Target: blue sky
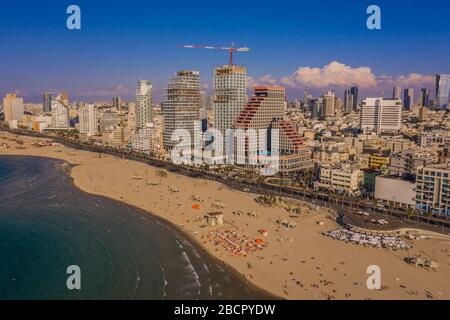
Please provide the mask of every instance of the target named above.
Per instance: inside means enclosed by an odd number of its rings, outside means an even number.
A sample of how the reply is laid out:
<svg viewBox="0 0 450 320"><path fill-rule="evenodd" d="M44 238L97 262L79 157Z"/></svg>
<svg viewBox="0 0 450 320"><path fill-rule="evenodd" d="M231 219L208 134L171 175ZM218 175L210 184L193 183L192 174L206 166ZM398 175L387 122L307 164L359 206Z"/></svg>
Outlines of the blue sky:
<svg viewBox="0 0 450 320"><path fill-rule="evenodd" d="M289 98L301 97L304 85L309 85L316 95L328 89L336 89L340 94L347 83L362 81L362 94L375 95L384 90L389 96L392 84L415 87L426 86L433 90L431 74L450 73L450 0L411 1L405 0L374 1L356 0L332 1L328 0L314 1L165 1L85 1L2 1L0 7L2 14L0 21L0 94L17 90L28 101L39 101L42 91L68 90L72 100L107 100L117 94L131 99L136 81L140 78L151 80L155 88L155 99L159 101L171 75L179 69L200 70L202 83L211 88L213 66L228 62L227 52L178 48L182 44L200 44L225 45L235 40L238 45L251 47L251 52L236 55L236 63L247 65L251 83L266 84L275 83L287 86ZM66 7L71 4L79 4L82 14L82 30L72 32L66 28ZM371 31L366 28L366 9L371 3L381 7L382 29Z"/></svg>

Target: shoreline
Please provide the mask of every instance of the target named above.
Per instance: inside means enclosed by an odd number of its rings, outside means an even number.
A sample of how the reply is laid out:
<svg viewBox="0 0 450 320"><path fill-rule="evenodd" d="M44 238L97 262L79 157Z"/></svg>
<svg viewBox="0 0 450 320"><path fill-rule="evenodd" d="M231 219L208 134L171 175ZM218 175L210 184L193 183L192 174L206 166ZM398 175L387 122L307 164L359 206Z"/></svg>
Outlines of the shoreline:
<svg viewBox="0 0 450 320"><path fill-rule="evenodd" d="M73 168L78 165L72 165L66 161L58 159L39 156L28 156L31 157L45 158L55 160L62 161L70 166L68 171L68 175L74 187L84 193L98 197L103 197L113 201L117 201L126 205L134 209L143 210L147 214L160 221L160 222L169 226L177 232L181 234L195 249L208 257L208 259L219 265L223 268L228 272L241 279L247 286L251 286L253 290L259 293L268 297L268 298L264 300L283 300L283 298L260 287L248 280L237 270L231 266L225 263L221 260L214 256L203 247L201 245L198 240L192 237L181 228L177 226L171 221L148 210L143 209L136 206L120 200L102 195L97 194L88 192L82 189L76 185L72 173Z"/></svg>
<svg viewBox="0 0 450 320"><path fill-rule="evenodd" d="M72 164L62 159L47 156L27 155L0 154L0 157L23 157L45 159L61 162L61 165L67 164L67 168L61 167L62 169L70 180L74 188L86 194L97 197L119 202L137 211L144 211L146 215L148 215L173 229L171 233L176 232L187 240L194 248L194 249L207 257L207 259L218 265L228 273L231 274L242 281L245 285L250 287L253 291L258 292L261 296L265 296L263 300L284 300L284 298L266 290L260 287L248 279L236 269L213 255L200 244L198 240L166 218L158 215L148 210L136 206L127 202L103 195L89 192L76 185L74 177L71 175L74 168L81 164Z"/></svg>
<svg viewBox="0 0 450 320"><path fill-rule="evenodd" d="M340 228L334 223L327 219L327 209L320 208L317 212L311 209L305 209L306 213L297 220L299 227L294 230L283 230L272 221L278 216L286 215L283 207L262 207L255 203L255 196L235 190L221 183L200 178L187 177L167 171L167 178L161 179L156 185L142 185L143 181L130 179L134 175L146 176L149 170L151 174L162 169L130 160L124 160L114 156L79 150L63 146L37 147L31 146L35 139L27 137L21 137L25 142L24 149L0 149L0 155L32 156L63 160L70 164L70 173L74 186L86 193L122 202L145 211L168 224L185 236L197 248L257 289L267 293L275 299L324 299L328 298L345 299L424 299L424 295L410 296L401 288L393 288L400 275L409 278L406 287L413 287L418 272L423 274L422 288L448 300L449 289L445 285L444 280L449 273L448 255L440 254L442 270L435 274L416 271L402 261L405 253L355 247L338 241L327 239L320 234L325 231ZM266 248L257 256L238 257L232 256L224 250L202 240L208 228L199 229L198 222L192 221L199 212L189 207L193 201L188 197L197 192L203 200L201 211L204 215L207 205L212 203L215 197L227 203L224 218L240 232L256 238L258 228L267 228L269 232ZM365 290L361 284L367 279L365 269L375 257L387 268L386 283L394 292L376 292ZM418 242L418 251L429 252L442 250L448 247L434 240ZM235 208L258 211L259 218L235 217L231 212ZM173 185L182 190L172 193L166 189ZM295 201L302 209L307 207L299 201ZM316 221L326 221L324 226L319 226ZM15 136L9 133L2 133L7 136ZM333 286L322 284L332 282Z"/></svg>

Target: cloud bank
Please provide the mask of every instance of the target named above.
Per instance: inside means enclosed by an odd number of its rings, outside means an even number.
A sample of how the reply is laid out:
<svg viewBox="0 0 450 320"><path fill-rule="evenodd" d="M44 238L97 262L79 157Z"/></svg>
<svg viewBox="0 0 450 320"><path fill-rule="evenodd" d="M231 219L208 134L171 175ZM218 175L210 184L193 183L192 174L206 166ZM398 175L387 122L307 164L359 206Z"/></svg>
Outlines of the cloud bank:
<svg viewBox="0 0 450 320"><path fill-rule="evenodd" d="M273 78L270 74L267 74L255 80L255 79L250 76L247 76L247 88L253 88L254 86L269 85L275 85L277 84L277 80Z"/></svg>
<svg viewBox="0 0 450 320"><path fill-rule="evenodd" d="M288 87L295 88L302 88L306 87L323 89L332 87L343 88L353 86L357 86L363 89L392 86L411 87L428 87L434 84L434 77L430 75L423 75L416 73L412 73L408 75L402 75L396 76L384 75L376 76L373 72L370 67L353 67L333 60L331 63L320 68L316 67L300 67L293 74L281 78L281 83Z"/></svg>
<svg viewBox="0 0 450 320"><path fill-rule="evenodd" d="M402 75L398 76L395 78L391 76L385 75L378 77L378 84L381 86L400 86L404 88L411 87L423 87L432 86L435 80L434 76L428 75L423 75L416 73L412 73L406 76Z"/></svg>
<svg viewBox="0 0 450 320"><path fill-rule="evenodd" d="M340 87L346 87L356 85L362 88L376 87L377 83L376 77L369 67L365 67L353 68L337 61L334 61L320 68L314 67L300 67L292 74L281 79L282 83L289 87L312 87L317 88Z"/></svg>

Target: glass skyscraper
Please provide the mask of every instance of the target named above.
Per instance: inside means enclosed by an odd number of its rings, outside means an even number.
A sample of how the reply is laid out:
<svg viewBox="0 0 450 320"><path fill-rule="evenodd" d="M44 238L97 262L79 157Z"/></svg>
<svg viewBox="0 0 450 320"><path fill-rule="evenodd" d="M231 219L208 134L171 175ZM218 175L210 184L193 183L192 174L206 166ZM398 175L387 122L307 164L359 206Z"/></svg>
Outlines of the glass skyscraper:
<svg viewBox="0 0 450 320"><path fill-rule="evenodd" d="M449 100L450 82L450 74L436 74L436 107L439 109L447 109L448 104Z"/></svg>
<svg viewBox="0 0 450 320"><path fill-rule="evenodd" d="M51 92L47 92L43 94L43 111L46 113L50 113L51 111L51 102L53 98L53 96Z"/></svg>
<svg viewBox="0 0 450 320"><path fill-rule="evenodd" d="M426 88L421 88L420 93L420 97L419 102L422 107L427 107L429 106L429 102L430 90Z"/></svg>
<svg viewBox="0 0 450 320"><path fill-rule="evenodd" d="M356 111L358 107L358 91L359 91L358 87L351 87L350 90L350 92L353 96L353 110Z"/></svg>
<svg viewBox="0 0 450 320"><path fill-rule="evenodd" d="M411 110L414 100L414 89L409 88L404 90L404 106L407 110Z"/></svg>

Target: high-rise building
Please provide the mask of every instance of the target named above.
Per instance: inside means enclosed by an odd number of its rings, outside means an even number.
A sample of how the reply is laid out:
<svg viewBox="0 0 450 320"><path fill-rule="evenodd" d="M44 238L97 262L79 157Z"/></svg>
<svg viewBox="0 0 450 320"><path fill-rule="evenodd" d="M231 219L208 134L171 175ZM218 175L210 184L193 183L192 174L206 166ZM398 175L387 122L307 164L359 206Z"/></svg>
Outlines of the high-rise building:
<svg viewBox="0 0 450 320"><path fill-rule="evenodd" d="M214 73L214 127L220 131L225 138L227 128L228 130L233 128L240 113L246 105L247 96L246 95L246 68L242 66L232 65L224 65L215 68Z"/></svg>
<svg viewBox="0 0 450 320"><path fill-rule="evenodd" d="M284 87L272 86L259 86L254 88L254 94L244 108L240 113L236 122L236 128L243 129L268 129L271 123L275 119L279 120L284 119L285 112L284 108L285 96L285 91Z"/></svg>
<svg viewBox="0 0 450 320"><path fill-rule="evenodd" d="M339 112L340 114L342 111L342 101L340 97L335 96L335 102L334 100L335 110L335 114Z"/></svg>
<svg viewBox="0 0 450 320"><path fill-rule="evenodd" d="M79 112L79 130L82 135L91 136L95 135L99 133L99 113L98 108L96 108L94 104L87 104L80 107Z"/></svg>
<svg viewBox="0 0 450 320"><path fill-rule="evenodd" d="M323 99L321 98L317 98L319 99L314 99L313 102L311 115L312 119L317 119L321 116L323 108Z"/></svg>
<svg viewBox="0 0 450 320"><path fill-rule="evenodd" d="M117 111L121 111L122 106L121 99L120 97L114 97L113 100L113 109L115 109Z"/></svg>
<svg viewBox="0 0 450 320"><path fill-rule="evenodd" d="M351 89L346 89L344 95L344 106L347 112L351 112L355 111L354 108L354 97L352 93L351 94Z"/></svg>
<svg viewBox="0 0 450 320"><path fill-rule="evenodd" d="M255 152L261 160L273 151L271 143L275 138L278 142L279 168L279 173L286 174L294 173L309 168L313 165L309 148L303 145L303 141L298 134L294 124L285 120L285 100L286 102L285 88L277 86L258 86L254 88L254 94L240 113L236 123L235 128L245 130L247 137L244 144L240 144L235 139L235 154L245 154L246 159L251 156L251 152ZM250 148L249 141L258 141L258 146L255 150ZM273 138L273 129L278 130L279 135ZM259 130L268 130L264 136L260 136Z"/></svg>
<svg viewBox="0 0 450 320"><path fill-rule="evenodd" d="M408 110L412 110L412 108L414 101L414 89L410 88L404 90L404 98L403 96L404 108L406 108Z"/></svg>
<svg viewBox="0 0 450 320"><path fill-rule="evenodd" d="M309 96L310 96L309 92L309 88L307 86L304 91L304 98L303 102L305 111L306 109L309 104Z"/></svg>
<svg viewBox="0 0 450 320"><path fill-rule="evenodd" d="M129 130L134 132L137 126L136 125L136 104L132 102L128 103L127 104L127 126Z"/></svg>
<svg viewBox="0 0 450 320"><path fill-rule="evenodd" d="M164 119L163 142L165 150L170 150L179 142L170 140L175 130L180 129L189 130L192 145L194 142L194 126L196 122L200 120L200 96L199 71L179 71L171 79L166 91L167 96L167 100L162 103L162 111Z"/></svg>
<svg viewBox="0 0 450 320"><path fill-rule="evenodd" d="M385 132L398 132L401 127L401 116L403 104L401 100L397 99L373 98L366 98L362 103L361 107L360 124L360 128L367 132L375 132L379 134Z"/></svg>
<svg viewBox="0 0 450 320"><path fill-rule="evenodd" d="M9 125L11 121L21 121L24 113L24 105L23 98L21 97L17 97L16 93L7 93L3 100L4 119Z"/></svg>
<svg viewBox="0 0 450 320"><path fill-rule="evenodd" d="M153 119L152 100L152 86L149 80L139 80L137 84L136 97L136 108L135 106L136 118L135 125L137 129L144 128L147 124L152 123Z"/></svg>
<svg viewBox="0 0 450 320"><path fill-rule="evenodd" d="M210 108L210 98L207 93L206 91L200 91L200 114L202 119L205 118L206 118L208 108L209 110Z"/></svg>
<svg viewBox="0 0 450 320"><path fill-rule="evenodd" d="M70 128L69 115L68 96L63 94L59 94L56 98L52 99L51 105L52 123L52 128L57 129L61 129L65 130Z"/></svg>
<svg viewBox="0 0 450 320"><path fill-rule="evenodd" d="M350 88L350 92L353 96L353 111L357 111L358 107L358 94L359 90L358 87L355 86Z"/></svg>
<svg viewBox="0 0 450 320"><path fill-rule="evenodd" d="M69 96L68 92L64 91L63 90L60 94L60 98L59 98L62 103L67 107L69 107Z"/></svg>
<svg viewBox="0 0 450 320"><path fill-rule="evenodd" d="M426 88L421 88L420 92L420 96L419 101L420 106L425 107L429 107L429 100L430 90Z"/></svg>
<svg viewBox="0 0 450 320"><path fill-rule="evenodd" d="M450 74L436 74L436 108L439 109L447 109L449 101L450 81Z"/></svg>
<svg viewBox="0 0 450 320"><path fill-rule="evenodd" d="M51 111L51 107L52 93L50 92L45 92L43 95L43 112L46 113L50 113Z"/></svg>
<svg viewBox="0 0 450 320"><path fill-rule="evenodd" d="M395 99L401 99L401 89L403 89L399 86L394 86L393 89L393 94L392 98Z"/></svg>
<svg viewBox="0 0 450 320"><path fill-rule="evenodd" d="M103 133L112 131L119 125L124 128L125 124L120 121L118 116L121 115L119 111L118 113L115 109L103 109L98 111L98 127L99 133L103 134Z"/></svg>
<svg viewBox="0 0 450 320"><path fill-rule="evenodd" d="M333 117L335 114L335 93L330 91L326 93L326 94L322 96L323 100L323 104L322 115L323 118L329 117Z"/></svg>
<svg viewBox="0 0 450 320"><path fill-rule="evenodd" d="M440 165L433 165L420 167L417 169L416 190L416 207L422 212L432 212L438 214L450 215L450 168L448 164L442 164Z"/></svg>

